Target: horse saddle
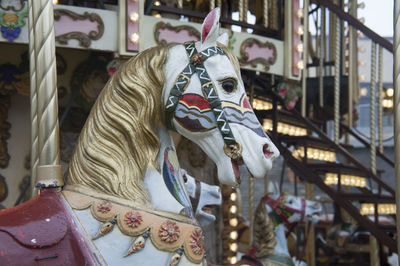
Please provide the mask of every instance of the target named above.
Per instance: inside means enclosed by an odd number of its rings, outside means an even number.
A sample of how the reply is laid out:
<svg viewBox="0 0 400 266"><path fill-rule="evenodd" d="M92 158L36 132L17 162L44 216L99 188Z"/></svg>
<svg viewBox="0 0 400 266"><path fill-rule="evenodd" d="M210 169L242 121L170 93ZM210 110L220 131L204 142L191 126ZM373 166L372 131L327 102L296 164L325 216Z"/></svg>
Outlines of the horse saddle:
<svg viewBox="0 0 400 266"><path fill-rule="evenodd" d="M75 225L60 193L55 189L42 189L40 195L23 204L16 207L0 211L0 265L96 265L98 264L88 245L83 240Z"/></svg>

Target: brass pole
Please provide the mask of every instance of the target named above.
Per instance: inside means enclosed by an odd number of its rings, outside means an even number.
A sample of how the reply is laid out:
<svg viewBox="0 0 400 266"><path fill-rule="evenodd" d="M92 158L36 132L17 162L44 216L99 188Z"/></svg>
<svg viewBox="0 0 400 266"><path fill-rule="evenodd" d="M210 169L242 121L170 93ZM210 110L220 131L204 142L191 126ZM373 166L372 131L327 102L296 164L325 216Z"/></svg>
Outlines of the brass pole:
<svg viewBox="0 0 400 266"><path fill-rule="evenodd" d="M244 9L243 11L244 4L244 0L238 0L239 17L239 21L243 21L244 19Z"/></svg>
<svg viewBox="0 0 400 266"><path fill-rule="evenodd" d="M357 88L354 87L354 80L358 78L356 67L357 61L356 63L356 58L354 55L357 51L356 46L357 30L348 23L349 31L349 48L348 61L349 65L348 72L348 79L349 77L348 86L348 126L351 130L353 123L353 91L356 89L358 90L358 86ZM353 0L349 2L350 6L350 14L356 17L357 5L357 0ZM348 133L346 138L349 139Z"/></svg>
<svg viewBox="0 0 400 266"><path fill-rule="evenodd" d="M183 8L183 0L178 0L177 3L177 7L181 9Z"/></svg>
<svg viewBox="0 0 400 266"><path fill-rule="evenodd" d="M268 0L264 0L263 3L263 20L264 24L263 22L265 28L268 28L268 10L269 12L268 3L269 1Z"/></svg>
<svg viewBox="0 0 400 266"><path fill-rule="evenodd" d="M246 22L247 22L248 5L248 0L243 0L243 21Z"/></svg>
<svg viewBox="0 0 400 266"><path fill-rule="evenodd" d="M210 11L214 9L215 7L215 0L209 0L209 7Z"/></svg>
<svg viewBox="0 0 400 266"><path fill-rule="evenodd" d="M28 20L29 42L29 53L30 75L30 93L31 111L30 115L31 119L31 156L30 160L31 172L31 197L36 196L35 186L36 182L36 171L39 159L38 156L38 132L37 109L37 102L36 79L35 61L34 38L33 11L32 0L28 0L28 7L29 11Z"/></svg>
<svg viewBox="0 0 400 266"><path fill-rule="evenodd" d="M396 189L396 200L397 206L400 201L400 130L400 96L399 92L400 88L400 2L395 0L394 3L394 23L393 54L394 63L393 68L393 74L394 96L394 109L393 109L395 121L394 129L395 143L395 167ZM396 221L397 228L397 232L400 232L400 218L397 218ZM398 250L398 254L400 254L400 237L397 237ZM400 209L398 206L396 209L396 217L400 217ZM399 265L400 263L400 255L399 257Z"/></svg>
<svg viewBox="0 0 400 266"><path fill-rule="evenodd" d="M221 0L217 0L216 5L221 8L222 8L222 1Z"/></svg>
<svg viewBox="0 0 400 266"><path fill-rule="evenodd" d="M383 104L382 106L383 98L383 92L384 94L383 87L383 77L382 79L383 71L383 47L379 45L378 52L379 57L378 66L378 144L379 142L378 148L379 152L383 153Z"/></svg>
<svg viewBox="0 0 400 266"><path fill-rule="evenodd" d="M38 137L38 144L39 162L37 174L38 182L37 186L44 187L51 187L63 185L61 169L59 158L59 136L58 115L57 84L56 67L55 48L54 21L53 4L51 0L32 0L34 33L35 43L34 47L36 59L35 61L36 71L37 105Z"/></svg>
<svg viewBox="0 0 400 266"><path fill-rule="evenodd" d="M306 252L306 261L308 266L315 266L315 249L314 228L314 224L313 226L312 223L308 226L308 225L305 227L310 229L306 232L307 237ZM306 199L309 200L314 200L313 185L314 184L308 183L305 184L306 194Z"/></svg>
<svg viewBox="0 0 400 266"><path fill-rule="evenodd" d="M301 114L304 118L306 115L306 106L307 90L306 86L307 80L307 75L308 43L308 18L309 0L304 0L303 13L304 11L304 22L303 47L303 58L304 68L302 72L302 95L301 110Z"/></svg>
<svg viewBox="0 0 400 266"><path fill-rule="evenodd" d="M325 8L321 6L321 18L320 33L320 37L319 62L319 71L318 75L319 79L319 106L322 107L324 102L323 99L323 90L324 86L323 79L325 71L324 65L325 57L325 45L324 47L325 42L324 40L326 35L325 31L326 23L325 25L326 19L326 15Z"/></svg>
<svg viewBox="0 0 400 266"><path fill-rule="evenodd" d="M340 84L341 70L340 72L341 66L341 55L340 51L341 45L340 46L341 40L340 42L341 36L341 23L340 19L336 16L335 15L336 20L335 43L335 65L334 88L334 140L336 144L339 144L339 129L340 115L339 111L340 103Z"/></svg>
<svg viewBox="0 0 400 266"><path fill-rule="evenodd" d="M375 109L376 101L376 53L376 48L377 44L372 41L371 44L371 69L370 102L370 159L371 171L376 175L376 121L375 123L376 117L376 107ZM370 266L380 266L379 255L379 247L376 238L370 235Z"/></svg>

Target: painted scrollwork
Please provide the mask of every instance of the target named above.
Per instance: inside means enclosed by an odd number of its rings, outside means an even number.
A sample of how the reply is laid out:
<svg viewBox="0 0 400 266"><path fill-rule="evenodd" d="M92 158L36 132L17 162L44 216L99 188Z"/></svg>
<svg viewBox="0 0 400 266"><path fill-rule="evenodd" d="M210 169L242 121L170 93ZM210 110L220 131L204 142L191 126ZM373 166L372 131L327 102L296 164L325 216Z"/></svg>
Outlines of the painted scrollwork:
<svg viewBox="0 0 400 266"><path fill-rule="evenodd" d="M184 32L186 32L186 36L181 36L181 38L178 38L183 42L188 41L192 41L190 40L196 41L200 40L200 32L196 29L193 27L185 25L177 26L173 26L169 23L159 22L155 25L154 32L154 38L157 44L165 44L169 43L176 42L176 39L173 41L166 40L162 35L162 31L168 31L173 33L176 35L178 35Z"/></svg>
<svg viewBox="0 0 400 266"><path fill-rule="evenodd" d="M99 15L95 13L84 12L82 15L65 9L54 9L54 17L55 21L59 21L62 16L66 16L70 17L74 21L78 20L83 21L88 20L91 22L97 22L97 31L92 30L88 33L81 32L77 31L73 31L63 34L59 35L55 37L56 41L62 44L67 44L69 39L74 39L78 40L81 46L85 47L89 47L91 44L91 40L98 40L103 36L104 32L104 25L103 21Z"/></svg>
<svg viewBox="0 0 400 266"><path fill-rule="evenodd" d="M276 62L277 56L277 52L276 47L272 43L268 41L264 43L254 38L249 38L242 42L240 49L240 59L239 61L241 65L250 65L255 68L259 64L263 65L265 70L268 71L270 66ZM262 56L259 55L262 54Z"/></svg>
<svg viewBox="0 0 400 266"><path fill-rule="evenodd" d="M0 94L0 168L5 168L9 165L10 155L8 154L7 145L7 141L10 137L10 135L9 131L11 127L11 124L6 121L8 116L8 109L10 108L11 102L10 96L1 96Z"/></svg>

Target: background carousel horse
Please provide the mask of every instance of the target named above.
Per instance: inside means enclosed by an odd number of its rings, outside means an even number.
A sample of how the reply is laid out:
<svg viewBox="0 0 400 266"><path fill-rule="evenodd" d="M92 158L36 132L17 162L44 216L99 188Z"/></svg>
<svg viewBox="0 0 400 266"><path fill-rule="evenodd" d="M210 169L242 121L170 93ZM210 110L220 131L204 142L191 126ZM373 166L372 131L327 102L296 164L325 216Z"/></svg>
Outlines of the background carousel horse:
<svg viewBox="0 0 400 266"><path fill-rule="evenodd" d="M222 198L221 191L219 186L211 185L201 182L197 180L186 172L185 170L181 169L187 192L190 198L192 207L196 218L199 222L201 226L205 226L215 221L216 218L211 211L210 207L222 204Z"/></svg>
<svg viewBox="0 0 400 266"><path fill-rule="evenodd" d="M247 99L237 59L227 47L227 34L219 38L219 9L214 9L206 18L202 26L201 41L182 45L161 46L145 50L124 64L111 78L95 103L83 129L71 160L66 178L66 185L60 193L49 189L25 205L0 215L0 233L0 248L7 253L7 262L31 260L37 260L32 250L25 250L22 257L16 250L10 251L12 241L37 247L50 246L61 239L69 246L49 255L54 262L65 265L101 264L116 265L185 265L202 264L204 255L204 236L194 216L180 170L173 142L168 130L174 130L198 144L217 165L219 182L236 187L240 182L239 165L243 163L254 177L263 178L279 153L260 125ZM19 216L18 230L11 220ZM45 207L47 214L37 207L38 201ZM62 226L63 230L53 231L57 226ZM74 239L78 244L70 244Z"/></svg>
<svg viewBox="0 0 400 266"><path fill-rule="evenodd" d="M298 262L294 263L289 253L285 233L285 225L298 222L303 222L308 221L317 224L322 208L319 203L290 195L284 193L280 194L277 186L273 185L274 191L272 195L267 195L262 198L255 212L253 232L253 242L251 247L246 255L235 265L245 265L268 266L291 265L307 265L303 262Z"/></svg>

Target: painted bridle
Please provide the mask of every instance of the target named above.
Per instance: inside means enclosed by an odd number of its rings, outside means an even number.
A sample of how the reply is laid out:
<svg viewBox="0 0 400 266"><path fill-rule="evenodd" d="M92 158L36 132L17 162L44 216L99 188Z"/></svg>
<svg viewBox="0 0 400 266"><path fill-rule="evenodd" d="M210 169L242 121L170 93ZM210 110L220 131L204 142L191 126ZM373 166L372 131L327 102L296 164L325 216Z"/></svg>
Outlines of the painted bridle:
<svg viewBox="0 0 400 266"><path fill-rule="evenodd" d="M178 76L170 92L166 105L166 121L168 129L175 130L172 121L175 111L180 99L190 82L191 77L196 73L201 83L201 87L204 98L207 100L211 108L216 119L217 126L223 138L224 144L224 151L227 156L234 160L241 158L242 149L241 144L235 140L231 129L228 122L215 86L205 68L204 63L207 59L215 55L226 55L221 48L217 46L210 47L199 53L195 47L195 42L185 42L184 46L189 58L189 63Z"/></svg>
<svg viewBox="0 0 400 266"><path fill-rule="evenodd" d="M289 220L288 220L293 214L298 213L301 215L301 221L303 221L305 214L306 200L302 198L301 199L301 208L300 210L289 207L284 203L287 201L287 195L286 193L282 193L276 200L268 195L267 195L262 198L263 203L268 204L272 209L285 223L289 224Z"/></svg>

